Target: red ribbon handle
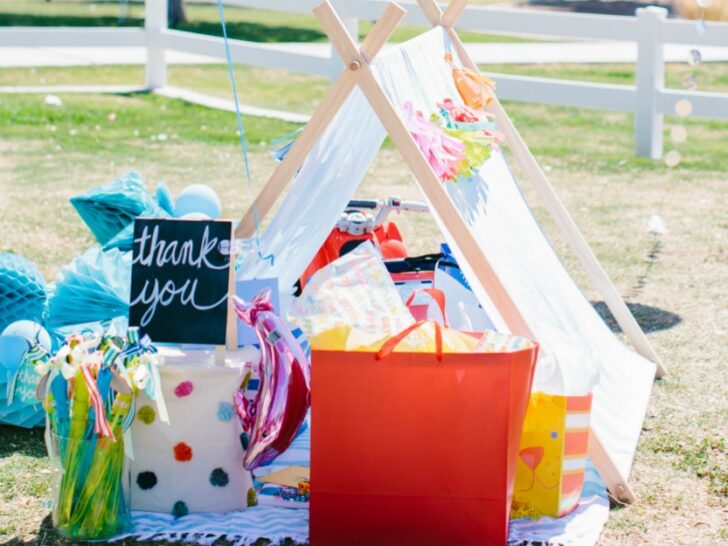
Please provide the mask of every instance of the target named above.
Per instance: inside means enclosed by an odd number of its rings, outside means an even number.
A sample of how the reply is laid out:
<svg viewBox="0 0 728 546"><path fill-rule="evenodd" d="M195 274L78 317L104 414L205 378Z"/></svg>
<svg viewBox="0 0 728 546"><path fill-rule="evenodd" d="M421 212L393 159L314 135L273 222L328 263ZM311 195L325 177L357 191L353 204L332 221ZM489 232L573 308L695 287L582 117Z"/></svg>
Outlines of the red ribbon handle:
<svg viewBox="0 0 728 546"><path fill-rule="evenodd" d="M405 304L408 308L412 303L416 295L419 293L426 293L436 302L441 312L443 319L443 326L448 327L448 323L445 304L445 295L442 290L435 288L426 288L424 289L418 289L412 292Z"/></svg>
<svg viewBox="0 0 728 546"><path fill-rule="evenodd" d="M391 354L399 343L407 337L411 333L428 322L431 322L435 328L436 357L438 361L442 361L443 353L443 349L442 332L440 324L434 321L426 321L419 321L409 326L397 334L393 336L380 348L375 357L376 360L382 360Z"/></svg>

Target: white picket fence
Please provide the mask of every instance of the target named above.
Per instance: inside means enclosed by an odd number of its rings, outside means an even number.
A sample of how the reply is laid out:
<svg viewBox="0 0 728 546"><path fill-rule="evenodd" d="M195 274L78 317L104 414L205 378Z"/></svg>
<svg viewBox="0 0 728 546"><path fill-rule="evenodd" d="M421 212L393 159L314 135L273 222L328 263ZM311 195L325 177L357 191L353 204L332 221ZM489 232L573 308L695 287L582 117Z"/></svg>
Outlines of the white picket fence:
<svg viewBox="0 0 728 546"><path fill-rule="evenodd" d="M692 102L692 116L721 119L728 119L728 94L671 89L664 87L665 66L663 48L667 43L728 47L728 24L668 19L666 10L655 7L640 8L634 17L595 15L488 7L468 6L457 24L458 29L484 33L537 37L637 42L638 51L634 86L496 74L499 97L509 100L631 112L635 120L635 148L637 155L655 158L661 157L663 148L663 116L674 112L676 102L684 98ZM76 47L139 46L147 48L146 87L151 90L163 88L167 85L166 51L178 51L225 59L225 51L221 38L169 29L167 25L167 0L145 0L145 26L141 28L44 28L13 27L0 29L0 46L34 47ZM343 68L335 53L317 54L271 44L230 40L231 58L236 63L335 77ZM389 0L331 0L352 34L356 37L360 20L377 20ZM308 13L321 0L225 0L226 5L301 13ZM404 23L430 25L418 5L411 1L399 3L408 10Z"/></svg>

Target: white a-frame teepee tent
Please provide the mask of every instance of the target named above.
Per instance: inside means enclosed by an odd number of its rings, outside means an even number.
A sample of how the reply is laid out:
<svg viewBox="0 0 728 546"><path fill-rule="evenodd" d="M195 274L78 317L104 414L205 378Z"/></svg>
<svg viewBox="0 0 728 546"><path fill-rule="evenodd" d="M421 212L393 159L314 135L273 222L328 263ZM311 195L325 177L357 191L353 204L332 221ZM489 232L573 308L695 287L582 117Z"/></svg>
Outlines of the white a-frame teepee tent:
<svg viewBox="0 0 728 546"><path fill-rule="evenodd" d="M419 150L403 120L403 105L408 101L427 114L445 97L459 99L445 55L449 51L462 66L478 71L453 29L466 0L453 0L443 14L433 0L417 0L435 28L403 44L380 51L406 12L396 4L390 4L359 48L327 1L313 11L347 66L255 201L255 213L261 218L267 214L292 179L294 184L259 240L262 256L275 255L275 260L247 260L239 275L243 277L278 276L281 287L292 286L321 246L366 173L388 134L422 191L439 226L483 307L498 329L537 339L542 347L534 388L556 385L564 391L593 388L594 396L589 453L613 496L626 503L634 498L627 481L655 375L665 373L651 346L562 205L545 176L497 99L490 107L512 153L563 234L577 254L636 351L626 348L612 333L571 278L533 216L501 153L495 151L472 180L442 183ZM254 230L254 207L250 207L236 231L236 237L250 237Z"/></svg>

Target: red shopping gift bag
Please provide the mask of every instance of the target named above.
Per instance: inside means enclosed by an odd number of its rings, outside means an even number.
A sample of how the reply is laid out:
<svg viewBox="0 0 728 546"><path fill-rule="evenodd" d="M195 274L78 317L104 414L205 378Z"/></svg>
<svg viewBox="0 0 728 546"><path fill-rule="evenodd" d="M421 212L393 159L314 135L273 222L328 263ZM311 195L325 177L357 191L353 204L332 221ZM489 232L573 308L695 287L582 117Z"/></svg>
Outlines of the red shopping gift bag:
<svg viewBox="0 0 728 546"><path fill-rule="evenodd" d="M436 353L392 352L397 343L423 322L418 323L388 341L378 353L314 349L312 359L312 441L310 517L310 541L316 545L426 545L505 544L519 443L537 355L537 345L529 343L522 349L493 353L443 353L440 325L435 326Z"/></svg>

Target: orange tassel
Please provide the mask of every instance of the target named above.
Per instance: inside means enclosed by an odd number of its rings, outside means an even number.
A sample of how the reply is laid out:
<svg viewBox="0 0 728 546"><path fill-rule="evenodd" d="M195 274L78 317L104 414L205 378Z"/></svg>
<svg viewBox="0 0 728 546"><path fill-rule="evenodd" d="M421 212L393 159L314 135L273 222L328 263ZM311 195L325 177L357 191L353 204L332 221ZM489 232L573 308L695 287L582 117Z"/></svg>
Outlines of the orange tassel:
<svg viewBox="0 0 728 546"><path fill-rule="evenodd" d="M456 87L462 99L467 106L476 109L483 109L492 102L494 94L495 83L491 80L466 68L455 67L452 62L452 55L448 53L444 58L452 67L452 73Z"/></svg>

